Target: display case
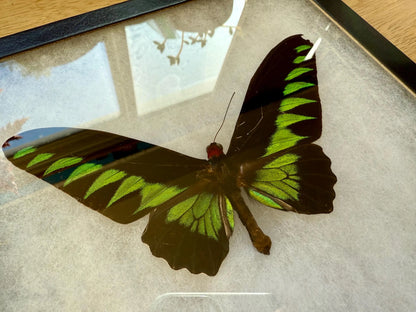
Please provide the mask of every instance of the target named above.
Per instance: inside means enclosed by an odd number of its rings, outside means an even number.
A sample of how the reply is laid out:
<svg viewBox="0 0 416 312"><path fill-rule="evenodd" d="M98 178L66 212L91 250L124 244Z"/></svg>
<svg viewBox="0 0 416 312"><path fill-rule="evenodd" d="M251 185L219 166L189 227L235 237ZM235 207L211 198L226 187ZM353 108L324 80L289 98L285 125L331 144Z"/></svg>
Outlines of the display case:
<svg viewBox="0 0 416 312"><path fill-rule="evenodd" d="M1 281L0 308L5 311L37 310L48 311L195 311L410 311L415 309L415 208L416 98L412 91L396 78L340 28L313 2L305 0L259 1L229 0L223 1L190 1L119 22L0 59L0 142L16 137L4 145L5 153L19 144L28 147L33 137L17 138L18 133L48 127L50 132L36 132L37 139L56 134L61 127L103 131L154 145L197 159L207 159L206 148L215 139L227 152L252 77L268 52L288 37L299 34L314 43L319 94L322 111L322 134L317 141L331 161L331 168L337 179L332 213L326 214L298 214L271 208L242 195L258 224L273 241L269 256L259 253L253 246L242 222L236 216L228 253L215 276L194 274L185 268L173 270L163 258L155 257L141 238L148 221L146 216L128 224L114 222L46 182L16 167L2 154L0 160L0 235Z"/></svg>

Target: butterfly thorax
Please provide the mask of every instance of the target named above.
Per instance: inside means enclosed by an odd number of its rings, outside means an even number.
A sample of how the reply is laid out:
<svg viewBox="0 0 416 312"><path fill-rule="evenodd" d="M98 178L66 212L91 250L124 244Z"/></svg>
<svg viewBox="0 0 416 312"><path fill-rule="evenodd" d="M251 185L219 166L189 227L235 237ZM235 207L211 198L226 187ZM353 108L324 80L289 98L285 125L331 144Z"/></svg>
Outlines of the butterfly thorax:
<svg viewBox="0 0 416 312"><path fill-rule="evenodd" d="M206 148L208 159L208 165L206 169L199 172L199 178L200 178L214 182L213 185L219 186L221 190L227 189L229 190L234 188L236 179L235 176L230 169L227 162L225 160L226 158L223 152L223 148L220 143L213 142Z"/></svg>

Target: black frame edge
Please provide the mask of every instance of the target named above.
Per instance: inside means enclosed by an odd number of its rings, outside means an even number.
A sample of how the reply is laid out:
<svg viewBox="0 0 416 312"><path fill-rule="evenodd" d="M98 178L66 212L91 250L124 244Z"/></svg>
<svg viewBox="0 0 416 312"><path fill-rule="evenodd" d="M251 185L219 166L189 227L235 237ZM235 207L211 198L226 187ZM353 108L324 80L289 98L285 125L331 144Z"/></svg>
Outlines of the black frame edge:
<svg viewBox="0 0 416 312"><path fill-rule="evenodd" d="M105 26L135 17L154 11L188 1L189 0L129 0L129 1L116 4L62 20L51 23L31 29L18 33L0 38L0 59L7 56L66 38Z"/></svg>
<svg viewBox="0 0 416 312"><path fill-rule="evenodd" d="M416 63L414 62L376 30L341 0L312 0L321 8L353 37L371 54L389 70L411 90L416 94Z"/></svg>

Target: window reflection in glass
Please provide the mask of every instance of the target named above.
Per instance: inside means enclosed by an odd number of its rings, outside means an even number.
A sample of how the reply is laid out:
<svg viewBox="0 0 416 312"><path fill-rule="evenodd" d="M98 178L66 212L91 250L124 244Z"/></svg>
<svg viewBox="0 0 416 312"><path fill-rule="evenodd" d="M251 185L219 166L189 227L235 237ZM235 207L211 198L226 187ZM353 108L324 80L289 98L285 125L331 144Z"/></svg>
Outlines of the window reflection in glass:
<svg viewBox="0 0 416 312"><path fill-rule="evenodd" d="M152 19L140 24L126 26L126 35L134 87L135 98L138 115L143 115L202 95L211 92L214 88L232 40L244 7L244 1L234 0L231 13L221 25L207 25L205 29L197 24L192 32L192 25L182 25L176 20L172 19L173 15L159 15Z"/></svg>

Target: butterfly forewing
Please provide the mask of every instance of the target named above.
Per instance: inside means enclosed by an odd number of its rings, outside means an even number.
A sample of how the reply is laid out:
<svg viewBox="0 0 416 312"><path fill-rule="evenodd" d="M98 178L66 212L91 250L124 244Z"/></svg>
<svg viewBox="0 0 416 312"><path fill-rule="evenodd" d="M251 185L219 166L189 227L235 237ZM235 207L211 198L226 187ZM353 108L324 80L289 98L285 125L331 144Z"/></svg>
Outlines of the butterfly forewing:
<svg viewBox="0 0 416 312"><path fill-rule="evenodd" d="M242 161L251 160L301 143L312 142L321 136L321 107L318 93L315 56L306 61L304 59L312 47L312 43L296 35L286 39L278 45L269 53L252 78L234 132L227 155L231 156L237 154Z"/></svg>
<svg viewBox="0 0 416 312"><path fill-rule="evenodd" d="M197 171L205 167L205 161L193 158L156 146L140 141L101 131L68 129L61 128L56 130L61 136L56 135L49 140L34 141L31 145L17 150L5 151L10 161L20 168L41 178L59 188L89 207L109 217L118 222L127 223L134 221L150 211L150 210L180 193L195 182ZM23 139L33 137L33 133L30 131L19 134ZM41 133L42 128L35 131ZM45 128L43 132L51 132Z"/></svg>

